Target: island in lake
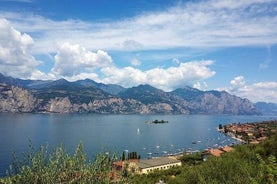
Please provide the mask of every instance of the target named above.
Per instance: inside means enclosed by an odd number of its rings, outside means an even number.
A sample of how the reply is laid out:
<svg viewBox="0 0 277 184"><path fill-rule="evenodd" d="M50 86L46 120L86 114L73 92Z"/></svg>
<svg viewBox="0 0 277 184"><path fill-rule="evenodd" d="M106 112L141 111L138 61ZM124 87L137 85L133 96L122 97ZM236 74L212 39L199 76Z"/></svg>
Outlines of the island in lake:
<svg viewBox="0 0 277 184"><path fill-rule="evenodd" d="M164 120L155 120L151 121L147 121L146 123L155 124L161 124L168 123L168 121Z"/></svg>

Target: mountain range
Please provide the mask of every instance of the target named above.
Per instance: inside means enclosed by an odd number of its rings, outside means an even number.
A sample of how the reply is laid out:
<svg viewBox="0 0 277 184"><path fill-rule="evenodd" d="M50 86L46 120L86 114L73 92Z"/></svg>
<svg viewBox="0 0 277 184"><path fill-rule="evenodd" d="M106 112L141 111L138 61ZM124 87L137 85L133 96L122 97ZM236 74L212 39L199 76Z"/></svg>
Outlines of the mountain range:
<svg viewBox="0 0 277 184"><path fill-rule="evenodd" d="M168 92L161 90L147 84L137 86L130 88L125 88L119 85L98 83L90 79L80 80L74 82L70 82L64 79L54 80L56 81L46 80L26 80L5 76L0 73L0 112L20 112L51 113L89 113L112 114L221 114L244 115L258 115L262 112L257 108L261 106L256 106L247 99L243 99L239 97L230 94L224 91L203 91L187 86ZM263 108L266 109L264 104Z"/></svg>

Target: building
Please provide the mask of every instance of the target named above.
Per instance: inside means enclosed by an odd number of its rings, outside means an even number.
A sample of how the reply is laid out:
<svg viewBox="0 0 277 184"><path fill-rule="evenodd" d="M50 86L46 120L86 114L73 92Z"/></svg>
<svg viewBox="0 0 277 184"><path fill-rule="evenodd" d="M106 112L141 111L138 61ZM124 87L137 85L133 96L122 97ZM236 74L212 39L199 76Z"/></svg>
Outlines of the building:
<svg viewBox="0 0 277 184"><path fill-rule="evenodd" d="M176 159L177 158L169 157L157 157L159 158L145 159L140 159L115 162L114 165L118 170L121 170L125 168L123 167L127 167L127 170L132 173L137 174L147 174L156 170L164 170L177 166L181 166L181 161Z"/></svg>
<svg viewBox="0 0 277 184"><path fill-rule="evenodd" d="M135 171L136 173L143 174L147 174L156 170L164 170L168 169L172 167L179 166L181 166L181 161L170 157L160 157L158 158L149 159L143 160L139 160L139 161L135 163L137 167Z"/></svg>
<svg viewBox="0 0 277 184"><path fill-rule="evenodd" d="M233 151L234 149L234 148L229 146L225 146L223 147L222 147L218 149L211 149L207 152L210 154L217 157L221 156L223 153Z"/></svg>
<svg viewBox="0 0 277 184"><path fill-rule="evenodd" d="M224 153L222 150L218 149L210 149L209 152L210 154L217 157L222 156L220 155Z"/></svg>

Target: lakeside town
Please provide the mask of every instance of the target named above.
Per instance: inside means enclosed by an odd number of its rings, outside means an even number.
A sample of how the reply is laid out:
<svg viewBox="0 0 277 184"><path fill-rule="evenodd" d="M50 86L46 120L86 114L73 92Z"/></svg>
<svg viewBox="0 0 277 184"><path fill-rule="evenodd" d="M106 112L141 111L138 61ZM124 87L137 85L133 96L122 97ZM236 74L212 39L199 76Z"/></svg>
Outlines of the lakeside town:
<svg viewBox="0 0 277 184"><path fill-rule="evenodd" d="M256 144L261 142L263 141L274 133L276 133L277 131L277 120L274 120L270 121L257 122L247 123L236 123L228 124L223 126L220 124L218 128L219 131L228 135L235 139L236 139L244 143Z"/></svg>
<svg viewBox="0 0 277 184"><path fill-rule="evenodd" d="M244 144L257 144L263 141L272 135L277 132L277 120L273 120L271 121L256 122L246 123L233 123L225 125L219 124L217 129L218 131L231 137L232 138L237 140ZM133 158L131 159L124 159L114 163L115 168L120 171L125 170L130 173L137 174L147 174L159 170L165 170L174 167L181 166L184 160L183 157L187 155L192 155L192 152L184 152L184 153L173 155L148 159ZM227 145L217 148L209 148L197 153L200 157L201 161L206 161L209 156L213 156L218 157L225 153L233 151L235 148L234 146Z"/></svg>

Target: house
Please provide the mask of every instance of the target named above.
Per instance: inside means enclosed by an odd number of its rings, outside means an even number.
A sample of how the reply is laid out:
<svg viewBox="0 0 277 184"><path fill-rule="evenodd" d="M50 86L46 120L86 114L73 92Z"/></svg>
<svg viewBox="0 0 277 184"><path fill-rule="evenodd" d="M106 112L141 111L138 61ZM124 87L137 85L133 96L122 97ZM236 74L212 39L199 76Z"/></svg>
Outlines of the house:
<svg viewBox="0 0 277 184"><path fill-rule="evenodd" d="M220 155L224 153L222 150L218 149L210 149L209 152L210 154L217 157L222 156Z"/></svg>
<svg viewBox="0 0 277 184"><path fill-rule="evenodd" d="M218 157L222 155L222 154L226 152L230 152L234 150L234 148L229 146L225 146L223 147L222 147L218 149L212 149L208 150L208 153L214 156Z"/></svg>

